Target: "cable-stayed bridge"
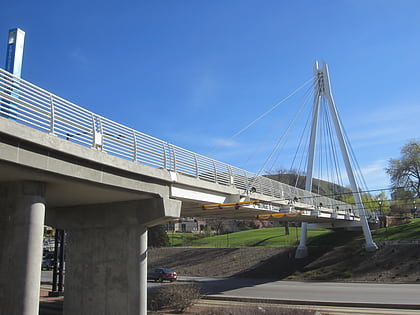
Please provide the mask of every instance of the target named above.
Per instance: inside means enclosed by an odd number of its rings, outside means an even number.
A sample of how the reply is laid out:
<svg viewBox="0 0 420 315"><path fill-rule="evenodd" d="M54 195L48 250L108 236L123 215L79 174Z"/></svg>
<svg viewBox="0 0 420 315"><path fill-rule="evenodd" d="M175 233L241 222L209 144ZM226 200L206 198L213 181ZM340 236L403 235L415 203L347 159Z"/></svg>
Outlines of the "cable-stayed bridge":
<svg viewBox="0 0 420 315"><path fill-rule="evenodd" d="M125 126L75 105L24 80L15 77L0 68L0 92L2 125L8 124L4 131L19 138L13 128L15 122L67 141L91 148L104 153L127 160L128 165L132 162L167 171L173 182L172 198L182 200L181 216L193 216L206 217L214 215L227 218L255 218L256 215L270 212L274 213L285 212L300 212L302 217L293 220L315 221L324 219L359 221L360 217L358 207L354 205L306 191L247 171L215 160L179 147ZM199 179L204 182L232 188L234 193L219 195L210 193L197 197L202 188L199 184L196 196L190 196L182 189L177 187L178 177ZM208 204L220 204L239 202L231 207L222 205L216 209L201 207ZM248 205L243 201L259 200L262 202Z"/></svg>
<svg viewBox="0 0 420 315"><path fill-rule="evenodd" d="M331 224L337 226L368 225L363 208L310 192L310 189L302 190L192 152L160 140L91 112L11 74L0 69L0 226L5 227L1 232L2 264L0 278L7 283L13 283L7 293L0 284L0 296L7 297L8 305L20 304L33 309L38 301L43 222L68 231L66 279L66 313L111 313L115 310L145 314L147 258L147 227L181 217L255 218L259 214L261 218ZM118 277L120 290L111 289L109 277ZM11 262L5 258L11 256L20 251L21 256ZM19 293L23 286L25 292L23 304ZM129 301L123 306L115 301Z"/></svg>

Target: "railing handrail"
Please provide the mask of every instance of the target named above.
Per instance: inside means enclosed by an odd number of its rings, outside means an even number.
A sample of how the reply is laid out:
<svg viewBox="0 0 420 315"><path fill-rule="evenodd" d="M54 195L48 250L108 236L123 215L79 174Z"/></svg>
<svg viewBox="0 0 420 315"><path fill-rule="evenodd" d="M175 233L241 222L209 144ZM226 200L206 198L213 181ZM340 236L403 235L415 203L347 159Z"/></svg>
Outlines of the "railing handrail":
<svg viewBox="0 0 420 315"><path fill-rule="evenodd" d="M311 206L315 209L330 208L332 212L343 211L357 213L357 208L353 205L313 193L267 178L193 152L174 145L131 128L94 113L76 104L70 102L31 83L19 78L0 68L0 119L7 118L82 145L89 146L109 154L139 163L188 175L204 180L228 186L234 186L245 194L254 187L256 192L270 196L278 200L289 200L292 205L297 201Z"/></svg>

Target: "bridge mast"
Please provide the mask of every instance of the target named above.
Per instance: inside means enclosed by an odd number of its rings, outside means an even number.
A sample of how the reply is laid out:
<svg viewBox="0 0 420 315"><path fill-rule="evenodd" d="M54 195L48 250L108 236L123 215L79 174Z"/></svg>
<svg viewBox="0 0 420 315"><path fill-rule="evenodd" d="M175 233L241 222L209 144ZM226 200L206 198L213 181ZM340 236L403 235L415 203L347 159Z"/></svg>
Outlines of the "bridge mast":
<svg viewBox="0 0 420 315"><path fill-rule="evenodd" d="M319 85L317 83L314 88L314 103L312 117L312 121L310 139L310 143L306 175L305 190L311 192L312 190L313 168L314 163L315 149L317 134L319 111L319 105L321 96L320 89ZM300 242L295 255L296 258L305 258L308 254L306 243L307 235L307 223L302 221L301 228L301 235ZM314 69L314 77L318 82L318 62L315 62Z"/></svg>
<svg viewBox="0 0 420 315"><path fill-rule="evenodd" d="M372 238L366 214L358 187L355 178L346 143L344 139L342 127L338 115L334 100L332 95L328 69L327 65L324 61L323 68L318 67L318 62L315 62L314 69L314 77L316 81L315 88L314 104L310 142L306 179L305 190L311 191L312 187L313 168L318 124L320 98L324 96L327 100L328 107L332 117L337 138L340 145L342 156L346 169L353 195L358 206L361 223L366 243L365 247L367 251L374 251L378 248ZM307 249L306 245L307 233L307 223L303 221L302 226L300 243L297 249L296 258L302 258L307 256Z"/></svg>

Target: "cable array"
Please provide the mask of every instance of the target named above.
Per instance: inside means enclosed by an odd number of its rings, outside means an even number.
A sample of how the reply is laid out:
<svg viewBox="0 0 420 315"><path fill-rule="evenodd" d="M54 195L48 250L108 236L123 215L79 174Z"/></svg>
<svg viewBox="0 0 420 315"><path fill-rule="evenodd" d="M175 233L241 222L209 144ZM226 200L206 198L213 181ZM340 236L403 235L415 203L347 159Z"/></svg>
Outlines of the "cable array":
<svg viewBox="0 0 420 315"><path fill-rule="evenodd" d="M306 171L308 167L308 158L310 142L310 123L315 115L311 100L319 100L319 110L317 134L317 141L314 164L313 177L318 180L318 184L314 187L315 179L312 185L312 191L320 195L326 195L321 183L335 183L326 188L334 199L341 195L345 195L344 189L349 183L349 179L344 177L345 171L344 161L340 156L340 152L343 156L335 130L337 127L333 121L331 110L329 102L333 102L332 97L327 95L327 88L323 85L328 83L322 73L318 72L311 79L306 81L286 97L232 135L229 141L248 130L259 121L266 117L282 104L289 104L283 107L289 112L281 118L288 116L287 122L283 124L274 122L272 128L265 124L264 129L271 129L271 132L267 132L264 140L260 142L252 153L246 160L245 164L255 159L257 153L263 150L269 142L269 138L274 136L278 139L273 141L272 149L267 152L266 157L258 169L257 176L248 185L248 189L253 186L253 182L262 174L275 174L280 172L279 162L283 164L290 160L290 168L284 174L296 174L295 187L302 188L302 183L298 180L306 176ZM359 190L350 194L359 194L363 191L369 191L346 132L341 123L341 117L335 112L337 118L343 134L343 140L347 149L350 162ZM296 148L293 155L286 151L288 142L294 142ZM296 136L297 130L301 130L300 134Z"/></svg>

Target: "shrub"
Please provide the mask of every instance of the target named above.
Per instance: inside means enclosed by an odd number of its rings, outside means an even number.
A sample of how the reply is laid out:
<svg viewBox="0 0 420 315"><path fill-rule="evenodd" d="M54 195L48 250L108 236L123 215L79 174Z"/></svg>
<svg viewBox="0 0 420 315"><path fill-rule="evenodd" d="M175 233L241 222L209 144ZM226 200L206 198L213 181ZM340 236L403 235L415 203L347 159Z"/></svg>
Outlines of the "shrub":
<svg viewBox="0 0 420 315"><path fill-rule="evenodd" d="M148 229L148 246L151 247L165 247L169 246L169 239L165 230L165 225L158 225Z"/></svg>
<svg viewBox="0 0 420 315"><path fill-rule="evenodd" d="M176 312L181 313L188 307L192 306L195 300L201 298L199 286L192 284L174 284L172 285L168 285L162 286L150 295L148 303L148 309L154 311L168 308L172 309Z"/></svg>

